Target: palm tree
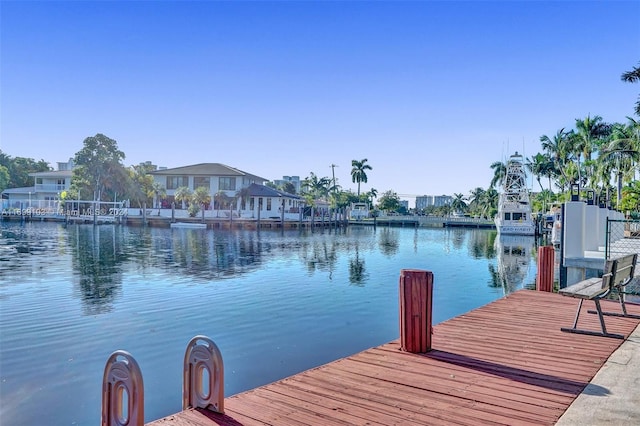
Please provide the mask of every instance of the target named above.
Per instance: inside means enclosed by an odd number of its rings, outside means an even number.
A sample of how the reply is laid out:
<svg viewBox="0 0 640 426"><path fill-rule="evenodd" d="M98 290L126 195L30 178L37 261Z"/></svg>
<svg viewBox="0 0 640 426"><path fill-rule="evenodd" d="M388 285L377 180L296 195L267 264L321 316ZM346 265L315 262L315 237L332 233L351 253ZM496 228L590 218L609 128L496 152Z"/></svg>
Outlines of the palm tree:
<svg viewBox="0 0 640 426"><path fill-rule="evenodd" d="M360 196L360 186L361 182L367 183L367 177L366 170L372 170L372 167L370 165L366 164L368 160L366 158L360 161L352 160L352 171L351 169L352 182L356 183L357 181L358 186L357 195Z"/></svg>
<svg viewBox="0 0 640 426"><path fill-rule="evenodd" d="M199 209L202 209L202 219L204 222L205 206L211 202L211 196L208 188L200 186L195 189L195 190L192 196L192 204L189 209L190 216L195 216L198 212Z"/></svg>
<svg viewBox="0 0 640 426"><path fill-rule="evenodd" d="M590 161L594 151L598 151L603 140L610 132L610 125L604 122L601 116L596 115L592 118L589 114L585 119L575 119L577 132L572 133L571 138L573 145L573 153L576 155L578 164L578 182L581 184L588 180L589 176L582 176L581 158L583 154L586 161Z"/></svg>
<svg viewBox="0 0 640 426"><path fill-rule="evenodd" d="M220 190L213 196L214 202L214 208L216 208L216 217L218 217L219 211L220 210L225 207L230 200L229 196L228 196L224 190Z"/></svg>
<svg viewBox="0 0 640 426"><path fill-rule="evenodd" d="M640 81L640 66L633 67L631 71L626 72L621 75L621 80L624 82L635 83ZM636 115L640 116L640 96L639 96L635 107L635 111Z"/></svg>
<svg viewBox="0 0 640 426"><path fill-rule="evenodd" d="M249 187L244 187L242 188L236 192L236 196L239 200L237 207L239 213L242 208L244 210L246 205L246 201L248 200L250 196L250 192L248 188Z"/></svg>
<svg viewBox="0 0 640 426"><path fill-rule="evenodd" d="M491 164L490 168L494 170L494 175L490 183L490 188L495 188L496 185L502 185L503 182L506 176L507 167L505 163L500 161L498 161Z"/></svg>
<svg viewBox="0 0 640 426"><path fill-rule="evenodd" d="M367 198L367 201L371 204L369 205L373 205L373 199L377 197L378 192L375 188L371 188L366 194Z"/></svg>
<svg viewBox="0 0 640 426"><path fill-rule="evenodd" d="M469 202L469 206L472 210L479 211L480 211L480 207L481 205L482 199L484 196L485 191L482 187L478 187L471 191L470 190L470 194L468 198Z"/></svg>
<svg viewBox="0 0 640 426"><path fill-rule="evenodd" d="M617 172L617 206L621 206L622 194L623 179L626 174L631 174L632 177L635 172L637 163L640 162L640 144L638 143L637 132L632 126L615 126L612 135L612 139L603 150L602 155L602 160L610 161Z"/></svg>
<svg viewBox="0 0 640 426"><path fill-rule="evenodd" d="M551 177L556 177L558 182L558 186L562 191L564 188L560 183L560 177L563 177L566 182L565 165L569 162L570 146L568 137L569 133L562 128L551 138L545 134L540 137L541 146L554 166L550 165L547 171L550 182ZM549 189L551 189L551 185L549 185Z"/></svg>
<svg viewBox="0 0 640 426"><path fill-rule="evenodd" d="M453 195L454 197L452 201L451 206L454 211L454 212L461 213L465 211L467 207L467 205L464 200L464 195L460 193L454 193Z"/></svg>
<svg viewBox="0 0 640 426"><path fill-rule="evenodd" d="M152 194L156 201L156 203L158 203L157 199L164 200L167 196L166 188L158 182L154 182L152 186ZM157 204L156 207L158 207Z"/></svg>
<svg viewBox="0 0 640 426"><path fill-rule="evenodd" d="M541 182L541 177L545 175L545 171L548 166L548 157L540 153L538 153L530 159L527 159L526 166L529 171L535 176L541 190L543 189Z"/></svg>
<svg viewBox="0 0 640 426"><path fill-rule="evenodd" d="M174 198L176 202L181 202L182 204L182 208L186 207L185 206L185 203L190 201L192 196L192 192L189 188L185 186L181 186L176 189L174 193Z"/></svg>
<svg viewBox="0 0 640 426"><path fill-rule="evenodd" d="M481 210L482 214L485 218L489 218L494 217L497 213L499 198L499 194L497 190L493 188L488 188L483 194L481 201Z"/></svg>

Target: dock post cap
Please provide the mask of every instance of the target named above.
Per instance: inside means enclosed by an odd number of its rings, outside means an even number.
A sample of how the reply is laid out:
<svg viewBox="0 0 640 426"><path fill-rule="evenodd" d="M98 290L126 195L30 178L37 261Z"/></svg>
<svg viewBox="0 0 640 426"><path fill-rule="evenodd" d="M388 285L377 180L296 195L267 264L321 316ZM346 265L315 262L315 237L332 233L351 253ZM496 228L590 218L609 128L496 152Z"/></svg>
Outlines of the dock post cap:
<svg viewBox="0 0 640 426"><path fill-rule="evenodd" d="M183 409L193 408L202 408L220 413L224 413L224 369L222 356L218 347L209 337L202 335L197 335L190 340L185 351L183 373Z"/></svg>
<svg viewBox="0 0 640 426"><path fill-rule="evenodd" d="M144 426L144 387L142 375L139 365L129 352L119 350L112 353L106 363L103 376L102 405L101 426Z"/></svg>

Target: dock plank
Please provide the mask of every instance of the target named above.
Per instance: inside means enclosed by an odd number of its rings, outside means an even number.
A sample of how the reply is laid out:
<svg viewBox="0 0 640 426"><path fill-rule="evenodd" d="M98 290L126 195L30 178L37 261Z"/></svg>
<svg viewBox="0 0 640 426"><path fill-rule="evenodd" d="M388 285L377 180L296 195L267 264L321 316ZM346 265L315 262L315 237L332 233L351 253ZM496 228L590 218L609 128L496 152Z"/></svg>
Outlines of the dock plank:
<svg viewBox="0 0 640 426"><path fill-rule="evenodd" d="M226 398L224 415L197 409L184 411L150 423L154 426L267 425L451 425L553 425L623 341L604 337L564 333L559 328L572 324L577 306L576 300L555 294L521 290L487 305L434 326L432 350L424 355L401 352L399 339L261 387ZM630 318L606 317L607 330L628 336L640 321ZM580 320L581 327L599 329L598 317L585 312L591 306L586 302ZM602 301L604 310L620 309L615 302ZM629 312L640 314L640 305L629 305Z"/></svg>

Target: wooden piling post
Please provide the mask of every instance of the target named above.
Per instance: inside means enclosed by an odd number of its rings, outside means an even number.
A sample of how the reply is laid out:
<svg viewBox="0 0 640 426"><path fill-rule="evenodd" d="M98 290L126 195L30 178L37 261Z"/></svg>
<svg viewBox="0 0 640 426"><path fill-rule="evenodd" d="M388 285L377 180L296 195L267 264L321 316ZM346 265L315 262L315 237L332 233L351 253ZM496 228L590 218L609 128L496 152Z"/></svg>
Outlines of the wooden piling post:
<svg viewBox="0 0 640 426"><path fill-rule="evenodd" d="M554 273L555 251L553 246L542 246L538 248L538 262L536 282L536 291L553 292L554 277Z"/></svg>
<svg viewBox="0 0 640 426"><path fill-rule="evenodd" d="M432 324L433 275L430 271L407 269L403 269L400 274L399 285L400 307L400 327L401 349L408 352L417 353L422 353L431 351Z"/></svg>

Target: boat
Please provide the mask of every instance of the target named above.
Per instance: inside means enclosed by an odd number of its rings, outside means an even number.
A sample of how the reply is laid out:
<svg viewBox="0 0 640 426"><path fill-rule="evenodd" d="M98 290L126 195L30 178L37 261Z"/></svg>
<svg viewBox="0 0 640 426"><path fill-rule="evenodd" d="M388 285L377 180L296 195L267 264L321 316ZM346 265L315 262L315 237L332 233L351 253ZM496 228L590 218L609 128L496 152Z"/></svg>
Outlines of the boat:
<svg viewBox="0 0 640 426"><path fill-rule="evenodd" d="M498 212L495 218L496 227L499 234L508 235L535 235L535 228L528 190L526 186L526 176L524 168L523 156L516 151L510 158L506 166L506 172L501 193L499 197Z"/></svg>
<svg viewBox="0 0 640 426"><path fill-rule="evenodd" d="M170 228L177 228L196 229L206 229L207 225L204 223L182 222L176 222L170 224Z"/></svg>

